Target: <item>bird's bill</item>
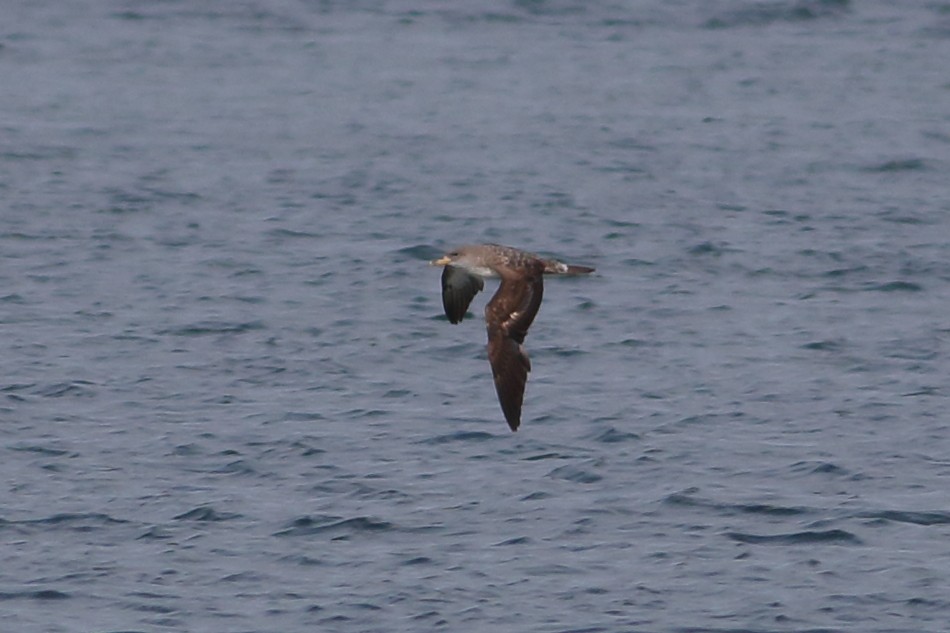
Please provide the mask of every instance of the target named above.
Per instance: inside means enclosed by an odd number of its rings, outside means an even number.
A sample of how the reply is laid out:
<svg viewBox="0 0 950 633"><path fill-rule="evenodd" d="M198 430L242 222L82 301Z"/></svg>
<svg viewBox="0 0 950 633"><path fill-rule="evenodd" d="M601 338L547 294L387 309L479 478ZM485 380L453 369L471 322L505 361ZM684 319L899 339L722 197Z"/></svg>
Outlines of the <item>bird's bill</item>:
<svg viewBox="0 0 950 633"><path fill-rule="evenodd" d="M452 260L447 256L443 256L442 258L430 261L430 265L437 266L443 266L451 264Z"/></svg>

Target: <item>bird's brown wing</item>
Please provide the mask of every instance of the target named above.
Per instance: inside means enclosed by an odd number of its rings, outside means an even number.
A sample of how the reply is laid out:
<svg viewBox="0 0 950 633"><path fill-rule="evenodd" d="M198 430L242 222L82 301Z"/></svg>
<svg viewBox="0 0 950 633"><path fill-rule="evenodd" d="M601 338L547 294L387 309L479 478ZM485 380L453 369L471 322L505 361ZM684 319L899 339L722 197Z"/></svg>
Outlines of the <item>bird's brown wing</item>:
<svg viewBox="0 0 950 633"><path fill-rule="evenodd" d="M488 353L497 394L507 422L512 431L516 431L520 425L521 412L527 376L531 368L530 361L522 345L527 332L539 309L542 300L544 263L539 260L534 260L518 270L499 270L502 280L498 290L485 308L488 337Z"/></svg>
<svg viewBox="0 0 950 633"><path fill-rule="evenodd" d="M477 293L484 288L484 282L480 277L470 274L463 268L445 265L442 276L442 300L445 313L451 323L456 324L463 320L465 314L472 300Z"/></svg>

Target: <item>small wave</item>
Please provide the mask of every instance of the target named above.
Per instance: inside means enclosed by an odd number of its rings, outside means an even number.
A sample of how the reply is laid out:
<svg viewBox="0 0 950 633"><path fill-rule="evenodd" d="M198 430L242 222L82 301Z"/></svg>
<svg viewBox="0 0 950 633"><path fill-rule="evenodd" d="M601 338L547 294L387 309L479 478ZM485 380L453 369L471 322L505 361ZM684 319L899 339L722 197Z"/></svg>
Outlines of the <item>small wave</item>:
<svg viewBox="0 0 950 633"><path fill-rule="evenodd" d="M158 330L158 334L164 335L181 336L198 336L220 334L238 334L257 330L261 330L265 328L264 324L260 321L240 322L216 321L200 321L191 324Z"/></svg>
<svg viewBox="0 0 950 633"><path fill-rule="evenodd" d="M287 528L277 532L275 536L304 536L320 534L341 532L347 535L370 532L384 531L394 529L394 525L389 522L365 516L343 519L339 517L330 517L324 516L316 518L305 516L294 520Z"/></svg>
<svg viewBox="0 0 950 633"><path fill-rule="evenodd" d="M721 511L727 514L759 514L769 516L794 516L807 514L809 509L796 506L786 506L762 503L724 503L702 499L692 496L691 490L670 494L663 501L669 504L690 507L698 507Z"/></svg>
<svg viewBox="0 0 950 633"><path fill-rule="evenodd" d="M512 538L496 543L495 542L495 546L507 546L528 544L532 542L532 539L529 537L523 536L521 537L516 537Z"/></svg>
<svg viewBox="0 0 950 633"><path fill-rule="evenodd" d="M237 459L211 469L207 472L222 474L249 475L256 474L257 472L252 463L244 459Z"/></svg>
<svg viewBox="0 0 950 633"><path fill-rule="evenodd" d="M804 471L809 473L820 474L847 475L848 470L830 462L808 461L800 461L791 465L792 470L799 471Z"/></svg>
<svg viewBox="0 0 950 633"><path fill-rule="evenodd" d="M103 513L58 513L48 517L37 519L31 519L19 521L8 521L11 525L57 527L63 527L80 532L88 532L103 526L125 524L130 522L122 519L117 519Z"/></svg>
<svg viewBox="0 0 950 633"><path fill-rule="evenodd" d="M712 242L708 241L695 245L688 250L689 254L696 256L720 256L724 254L729 250L728 247L723 244L715 244Z"/></svg>
<svg viewBox="0 0 950 633"><path fill-rule="evenodd" d="M621 431L611 426L597 434L593 439L598 442L610 444L636 441L641 438L638 434L631 432Z"/></svg>
<svg viewBox="0 0 950 633"><path fill-rule="evenodd" d="M819 341L814 341L801 346L802 349L820 351L840 351L844 346L842 342L838 340L821 340Z"/></svg>
<svg viewBox="0 0 950 633"><path fill-rule="evenodd" d="M293 230L285 228L277 228L267 231L266 235L271 238L281 239L290 238L301 238L312 239L321 237L321 235L317 233L306 231Z"/></svg>
<svg viewBox="0 0 950 633"><path fill-rule="evenodd" d="M602 476L585 469L574 466L562 466L551 471L548 476L569 481L576 483L589 484L598 482L602 480Z"/></svg>
<svg viewBox="0 0 950 633"><path fill-rule="evenodd" d="M326 416L320 413L304 411L289 411L282 417L283 421L317 421L326 419Z"/></svg>
<svg viewBox="0 0 950 633"><path fill-rule="evenodd" d="M551 494L546 492L540 491L536 491L525 496L521 498L521 501L529 501L542 500L550 498Z"/></svg>
<svg viewBox="0 0 950 633"><path fill-rule="evenodd" d="M489 432L475 431L461 431L434 437L421 441L422 444L437 445L455 442L462 442L485 441L494 439L497 437Z"/></svg>
<svg viewBox="0 0 950 633"><path fill-rule="evenodd" d="M573 456L556 452L546 452L538 454L529 456L524 458L524 461L541 461L549 459L569 459Z"/></svg>
<svg viewBox="0 0 950 633"><path fill-rule="evenodd" d="M57 398L66 396L81 397L86 397L93 396L95 392L89 387L95 383L83 380L74 380L74 381L55 383L39 387L34 393L39 396Z"/></svg>
<svg viewBox="0 0 950 633"><path fill-rule="evenodd" d="M923 286L913 282L901 281L895 281L886 283L870 285L863 289L867 291L886 292L918 292L923 290Z"/></svg>
<svg viewBox="0 0 950 633"><path fill-rule="evenodd" d="M16 446L9 447L10 450L24 452L53 457L61 456L70 454L69 451L34 445L22 445Z"/></svg>
<svg viewBox="0 0 950 633"><path fill-rule="evenodd" d="M914 524L923 526L940 525L945 525L950 524L950 512L938 511L905 511L883 510L885 511L868 512L857 515L862 518L877 519L894 522Z"/></svg>
<svg viewBox="0 0 950 633"><path fill-rule="evenodd" d="M864 168L864 171L872 173L882 173L908 171L913 171L925 169L927 165L924 160L917 158L908 158L906 159L900 159L890 160L876 165L872 165Z"/></svg>
<svg viewBox="0 0 950 633"><path fill-rule="evenodd" d="M769 2L753 2L742 8L729 12L725 12L706 21L705 27L711 29L719 29L749 26L766 26L774 23L787 22L800 22L842 15L849 8L850 0L798 0L791 2L782 0Z"/></svg>
<svg viewBox="0 0 950 633"><path fill-rule="evenodd" d="M405 259L429 261L437 258L443 254L441 250L430 245L421 244L399 249L395 252L399 257Z"/></svg>
<svg viewBox="0 0 950 633"><path fill-rule="evenodd" d="M56 590L44 589L42 590L19 591L13 592L0 592L0 600L9 600L26 599L46 601L51 600L59 600L71 598L69 594Z"/></svg>
<svg viewBox="0 0 950 633"><path fill-rule="evenodd" d="M216 511L213 507L205 505L199 506L191 510L173 517L176 520L184 520L210 522L228 521L233 519L240 518L242 515L236 513L220 512Z"/></svg>
<svg viewBox="0 0 950 633"><path fill-rule="evenodd" d="M857 545L861 544L861 540L854 534L845 530L836 529L821 531L806 531L774 535L759 535L737 532L727 532L726 537L739 542L751 544L778 545L821 544L848 544Z"/></svg>

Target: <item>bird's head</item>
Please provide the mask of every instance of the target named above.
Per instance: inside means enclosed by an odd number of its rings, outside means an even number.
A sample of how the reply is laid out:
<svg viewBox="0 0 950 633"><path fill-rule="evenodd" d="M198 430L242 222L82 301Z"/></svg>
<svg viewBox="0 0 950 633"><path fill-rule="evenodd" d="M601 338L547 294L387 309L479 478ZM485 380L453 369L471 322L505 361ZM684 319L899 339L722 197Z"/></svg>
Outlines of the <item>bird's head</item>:
<svg viewBox="0 0 950 633"><path fill-rule="evenodd" d="M496 275L486 264L486 254L485 247L480 245L465 245L457 248L447 253L438 259L430 261L430 265L441 266L452 266L464 269L474 274L485 277Z"/></svg>

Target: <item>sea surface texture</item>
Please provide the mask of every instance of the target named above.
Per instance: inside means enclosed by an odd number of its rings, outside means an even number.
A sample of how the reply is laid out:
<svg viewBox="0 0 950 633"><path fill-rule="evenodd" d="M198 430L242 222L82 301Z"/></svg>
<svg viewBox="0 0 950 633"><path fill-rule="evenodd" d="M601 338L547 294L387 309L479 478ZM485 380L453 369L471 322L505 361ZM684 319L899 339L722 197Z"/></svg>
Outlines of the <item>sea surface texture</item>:
<svg viewBox="0 0 950 633"><path fill-rule="evenodd" d="M847 0L5 0L0 17L0 631L20 633L416 633L425 631L548 633L947 633L950 605L950 2ZM496 398L486 355L482 309L496 286L489 281L463 324L450 325L442 312L436 257L455 245L499 242L598 268L590 277L547 280L542 308L525 342L533 363L519 433L509 433Z"/></svg>

